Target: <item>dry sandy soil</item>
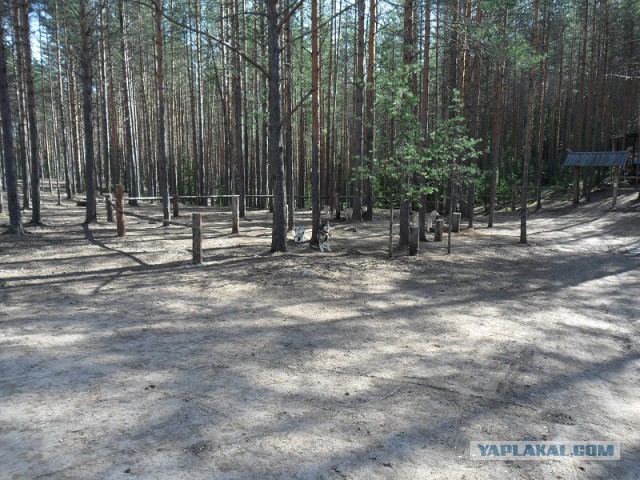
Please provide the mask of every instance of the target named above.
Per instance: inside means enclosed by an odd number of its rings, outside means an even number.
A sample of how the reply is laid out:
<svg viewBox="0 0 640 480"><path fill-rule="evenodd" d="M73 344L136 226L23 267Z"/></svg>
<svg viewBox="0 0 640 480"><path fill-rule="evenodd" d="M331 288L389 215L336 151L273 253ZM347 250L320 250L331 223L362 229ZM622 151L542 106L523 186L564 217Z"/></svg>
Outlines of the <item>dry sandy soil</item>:
<svg viewBox="0 0 640 480"><path fill-rule="evenodd" d="M518 244L519 220L515 214L500 214L496 228L486 229L486 219L477 218L476 228L453 235L453 253L447 256L445 243L425 242L416 258L399 251L390 261L386 254L388 220L382 212L368 224L335 223L332 254L291 243L287 254L270 254L269 212L250 211L238 235L230 235L230 213L213 208L205 220L205 265L190 265L191 230L128 218L126 238L117 238L114 225L104 220L87 228L82 226L83 210L71 201L57 207L49 197L43 211L47 226L30 228L24 237L0 235L0 479L260 479L264 478L335 479L525 479L640 478L640 210L631 193L621 198L622 208L611 213L606 194L576 208L557 203L530 217L528 246ZM557 460L494 462L470 460L469 440L603 440L621 443L621 461ZM158 205L145 205L137 210L158 214ZM309 212L302 212L301 222L309 224Z"/></svg>

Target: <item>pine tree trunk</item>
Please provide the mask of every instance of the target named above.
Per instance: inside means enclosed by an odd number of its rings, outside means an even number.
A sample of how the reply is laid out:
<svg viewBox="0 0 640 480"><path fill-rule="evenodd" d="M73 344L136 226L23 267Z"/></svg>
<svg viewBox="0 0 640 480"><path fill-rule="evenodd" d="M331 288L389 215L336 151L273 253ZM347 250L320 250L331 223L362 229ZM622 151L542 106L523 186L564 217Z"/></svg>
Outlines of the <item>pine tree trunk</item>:
<svg viewBox="0 0 640 480"><path fill-rule="evenodd" d="M86 208L85 223L88 224L97 220L96 203L96 187L95 170L94 147L94 137L92 117L92 85L91 62L91 42L89 16L87 9L86 0L80 0L79 11L80 18L81 38L80 59L83 101L83 111L85 146L85 180L87 188L86 197Z"/></svg>
<svg viewBox="0 0 640 480"><path fill-rule="evenodd" d="M377 26L377 21L376 0L369 0L369 25L368 48L367 75L365 120L364 152L366 158L365 167L370 177L364 181L364 203L368 208L362 215L363 220L371 220L373 216L374 196L374 188L372 180L374 173L374 143L375 121L375 97L376 93L375 86L375 42Z"/></svg>
<svg viewBox="0 0 640 480"><path fill-rule="evenodd" d="M26 88L27 114L28 118L31 162L30 166L31 180L31 196L32 212L31 223L40 224L41 219L40 183L41 173L38 137L38 129L36 105L34 78L32 63L29 20L28 19L28 13L30 6L28 0L23 0L20 2L22 15L24 58Z"/></svg>
<svg viewBox="0 0 640 480"><path fill-rule="evenodd" d="M133 146L133 115L131 107L130 92L130 88L131 81L129 64L127 60L128 56L125 27L126 20L124 9L124 0L119 0L118 5L119 11L120 33L121 37L120 41L120 45L122 64L122 77L121 81L122 97L122 102L125 130L124 134L125 158L123 163L125 167L129 165L129 177L133 176L130 171L138 164L136 153ZM130 179L130 197L137 197L139 193L137 181L134 177ZM137 201L130 201L129 204L137 204Z"/></svg>
<svg viewBox="0 0 640 480"><path fill-rule="evenodd" d="M240 64L240 55L236 52L232 52L233 67L232 80L232 88L233 92L232 97L234 124L234 160L236 164L237 173L236 180L236 191L239 196L239 216L244 219L246 213L245 184L245 162L243 136L242 111L242 94ZM233 44L236 49L240 47L240 36L238 16L238 0L234 0L234 10L232 18L232 31Z"/></svg>
<svg viewBox="0 0 640 480"><path fill-rule="evenodd" d="M533 120L537 91L537 76L535 68L531 67L529 75L530 80L529 87L526 124L524 148L524 154L521 195L520 204L521 209L520 214L521 223L520 230L520 243L527 244L527 203L529 180L529 170L532 154ZM540 0L534 0L534 17L533 21L534 29L532 45L534 52L537 52L538 46L538 32Z"/></svg>
<svg viewBox="0 0 640 480"><path fill-rule="evenodd" d="M423 141L423 146L427 147L429 143L429 133L430 83L430 53L431 31L431 0L425 0L425 20L422 75L422 82L420 108L420 121L422 129ZM426 228L427 198L426 194L422 192L419 213L419 241L426 241ZM424 185L426 180L424 177L419 180Z"/></svg>
<svg viewBox="0 0 640 480"><path fill-rule="evenodd" d="M8 211L9 213L9 231L20 235L23 231L18 190L18 179L17 162L12 133L13 129L7 68L7 55L5 43L4 17L5 13L4 6L4 2L0 2L0 115L2 123L4 161Z"/></svg>
<svg viewBox="0 0 640 480"><path fill-rule="evenodd" d="M278 0L265 0L267 13L268 77L269 99L269 136L268 155L271 168L273 195L273 218L271 252L286 252L287 248L285 204L286 206L284 159L282 154L281 135L281 108L280 89L281 85L280 66L280 55L281 51L278 24L279 19Z"/></svg>
<svg viewBox="0 0 640 480"><path fill-rule="evenodd" d="M154 17L156 76L158 111L157 126L158 130L157 135L157 153L159 172L160 193L162 198L163 218L169 220L169 195L168 172L167 160L165 146L165 109L164 86L163 47L162 8L162 0L154 0Z"/></svg>
<svg viewBox="0 0 640 480"><path fill-rule="evenodd" d="M284 69L284 76L283 101L285 116L288 119L284 126L284 148L286 175L286 184L288 196L288 215L287 222L289 231L294 229L295 194L294 183L293 139L293 120L291 117L292 113L293 91L292 83L293 79L292 72L292 55L291 32L290 22L286 22L284 26L285 56Z"/></svg>
<svg viewBox="0 0 640 480"><path fill-rule="evenodd" d="M58 114L60 121L60 134L62 141L62 151L65 176L65 181L66 199L72 199L72 186L70 168L69 169L70 158L68 142L68 134L65 119L65 110L63 106L64 90L62 76L62 68L60 31L58 9L57 1L55 6L56 12L56 26L55 31L56 51L56 55L58 66L57 70L58 92L57 102Z"/></svg>
<svg viewBox="0 0 640 480"><path fill-rule="evenodd" d="M416 83L415 74L411 71L414 61L415 48L414 41L414 4L413 0L405 0L403 6L403 66L407 69L406 74L406 81L409 89L414 95L416 91ZM411 199L406 197L406 190L401 193L402 197L400 207L400 231L399 246L407 246L409 243L409 227L411 207ZM403 180L403 187L413 182L412 176L407 175Z"/></svg>
<svg viewBox="0 0 640 480"><path fill-rule="evenodd" d="M494 223L496 200L497 181L498 171L500 167L500 159L502 154L505 100L504 99L505 93L506 59L502 58L497 60L496 69L496 89L495 102L493 112L493 120L491 142L491 167L490 190L488 228L492 228ZM501 22L500 31L500 38L504 40L506 36L509 11L505 11Z"/></svg>
<svg viewBox="0 0 640 480"><path fill-rule="evenodd" d="M311 0L312 35L311 41L312 47L311 63L312 75L312 102L311 106L312 114L312 130L311 163L312 177L311 181L312 197L312 231L311 244L315 246L318 242L317 237L320 228L321 216L320 159L320 105L319 107L320 83L319 44L319 13L318 0Z"/></svg>

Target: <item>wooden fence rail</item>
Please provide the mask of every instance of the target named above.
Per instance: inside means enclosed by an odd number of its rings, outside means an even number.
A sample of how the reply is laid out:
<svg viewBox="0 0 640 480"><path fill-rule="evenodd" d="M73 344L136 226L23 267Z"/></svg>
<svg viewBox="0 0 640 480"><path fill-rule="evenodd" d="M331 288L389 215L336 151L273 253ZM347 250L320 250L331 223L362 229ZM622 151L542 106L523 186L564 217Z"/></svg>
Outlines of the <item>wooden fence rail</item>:
<svg viewBox="0 0 640 480"><path fill-rule="evenodd" d="M201 264L203 260L202 247L202 235L203 213L192 213L192 224L143 214L124 209L124 191L122 185L116 185L115 205L112 201L110 194L104 195L107 213L107 221L113 222L113 209L116 213L117 233L118 237L125 237L125 216L130 216L152 222L162 223L164 226L173 225L192 229L193 245L193 258L192 260L194 264ZM239 231L239 195L231 195L232 203L232 233L236 235ZM174 217L179 216L177 195L173 197L174 207ZM156 197L133 197L128 200L156 199Z"/></svg>

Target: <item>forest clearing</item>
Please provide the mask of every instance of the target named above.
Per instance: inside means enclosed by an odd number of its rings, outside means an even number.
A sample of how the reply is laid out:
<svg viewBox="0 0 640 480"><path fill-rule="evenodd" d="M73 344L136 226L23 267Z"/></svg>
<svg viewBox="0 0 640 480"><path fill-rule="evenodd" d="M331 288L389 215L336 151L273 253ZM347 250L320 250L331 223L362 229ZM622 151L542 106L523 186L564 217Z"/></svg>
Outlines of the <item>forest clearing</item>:
<svg viewBox="0 0 640 480"><path fill-rule="evenodd" d="M610 192L594 193L592 202L574 207L558 201L529 216L529 244L520 244L518 214L497 212L493 229L486 229L486 217L476 217L476 228L454 234L452 254L446 256L446 242L422 242L418 256L408 256L404 249L388 260L388 214L378 210L370 222L334 222L331 254L289 241L288 253L270 252L272 217L266 210L248 210L237 234L230 234L229 212L207 207L203 230L204 265L191 265L191 232L183 228L128 218L126 237L120 238L99 207L99 222L83 226L85 210L67 199L58 207L52 198L43 203L44 226L28 226L25 236L0 235L0 479L177 478L181 479L318 478L529 479L640 478L640 296L640 214L636 192L620 195L617 209L610 210ZM603 440L621 443L620 461L555 460L494 462L469 460L469 441L474 440ZM135 210L156 215L162 206L143 204ZM297 222L311 224L311 211L298 211Z"/></svg>
<svg viewBox="0 0 640 480"><path fill-rule="evenodd" d="M640 479L640 2L636 0L288 0L0 0L0 226L0 362L0 479L212 479ZM478 459L478 444L489 452L491 442L563 442L606 443L599 461L548 453L542 458ZM452 248L429 230L433 214L438 235L449 218ZM305 242L293 241L294 226L305 226Z"/></svg>

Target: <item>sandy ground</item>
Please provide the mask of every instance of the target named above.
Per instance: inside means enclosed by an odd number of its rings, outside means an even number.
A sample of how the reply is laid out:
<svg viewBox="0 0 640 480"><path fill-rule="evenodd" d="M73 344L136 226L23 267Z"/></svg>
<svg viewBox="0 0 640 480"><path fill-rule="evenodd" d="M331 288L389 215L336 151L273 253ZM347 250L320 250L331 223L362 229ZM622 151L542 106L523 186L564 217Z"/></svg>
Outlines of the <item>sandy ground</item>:
<svg viewBox="0 0 640 480"><path fill-rule="evenodd" d="M30 227L26 237L0 235L0 479L237 479L288 478L311 479L525 479L640 478L640 212L631 193L621 198L622 208L610 213L606 195L578 208L555 204L530 217L529 245L518 244L519 220L515 214L501 214L495 229L486 229L486 219L477 218L476 228L453 235L453 254L446 255L446 243L426 242L416 258L399 251L393 260L387 259L387 218L382 212L368 224L335 223L331 254L292 243L287 254L270 254L269 212L250 211L238 235L230 235L230 213L211 208L205 220L205 265L190 265L191 230L128 218L126 238L118 238L100 208L101 222L83 228L83 210L69 201L58 207L49 197L43 211L47 227ZM621 461L556 460L492 462L470 460L469 440L605 440L622 445ZM158 205L145 205L137 210L157 214ZM309 225L309 212L301 212L301 223Z"/></svg>

